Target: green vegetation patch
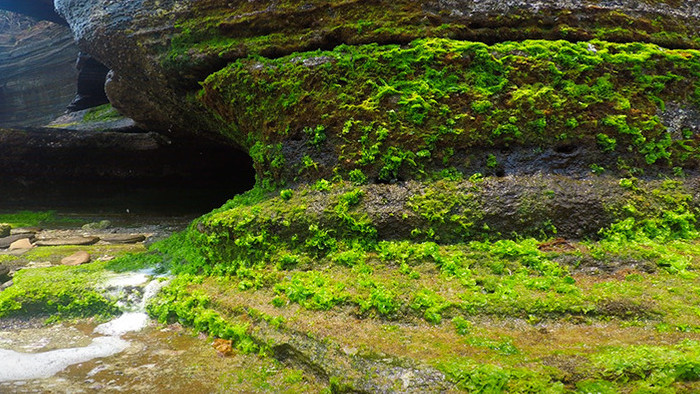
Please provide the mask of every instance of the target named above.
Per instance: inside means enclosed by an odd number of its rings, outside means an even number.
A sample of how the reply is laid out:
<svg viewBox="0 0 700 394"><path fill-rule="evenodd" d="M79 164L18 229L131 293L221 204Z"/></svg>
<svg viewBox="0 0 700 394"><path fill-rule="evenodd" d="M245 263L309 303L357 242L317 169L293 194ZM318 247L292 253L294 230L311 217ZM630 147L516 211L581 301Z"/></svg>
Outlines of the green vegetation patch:
<svg viewBox="0 0 700 394"><path fill-rule="evenodd" d="M106 104L90 109L85 113L85 115L82 120L83 123L105 122L118 119L122 117L122 116L117 110L113 108L111 104Z"/></svg>
<svg viewBox="0 0 700 394"><path fill-rule="evenodd" d="M17 212L0 214L0 223L9 223L13 228L22 227L34 227L49 224L62 224L75 223L75 221L68 218L59 217L55 211L19 211Z"/></svg>
<svg viewBox="0 0 700 394"><path fill-rule="evenodd" d="M52 322L68 318L76 318L97 316L102 319L120 313L114 301L97 289L97 285L112 273L139 269L156 263L146 255L128 255L109 262L99 261L75 267L67 266L57 266L46 268L23 269L17 272L13 278L14 284L0 293L0 318L17 316L22 317L32 316L49 317Z"/></svg>
<svg viewBox="0 0 700 394"><path fill-rule="evenodd" d="M442 370L455 386L471 392L568 392L607 388L613 392L645 389L692 390L700 380L696 364L700 326L700 293L697 289L700 250L694 233L635 232L633 238L613 227L605 230L601 241L577 243L554 239L532 239L481 241L443 245L432 242L393 241L359 242L319 228L293 244L270 235L202 234L195 223L188 231L156 245L173 271L183 273L159 297L148 310L162 322L177 321L234 341L240 351L269 353L266 333L271 328L285 334L290 328L321 340L332 331L324 325L330 315L334 324L348 324L343 338L361 349L360 357L372 357L370 348L421 361ZM251 196L243 196L222 210L200 220L205 222L236 208L265 211L264 204L245 205ZM431 335L428 342L417 341L413 330ZM600 337L585 330L604 330L608 337L599 343ZM663 346L648 336L668 338ZM363 337L349 327L360 324ZM291 201L303 192L295 191Z"/></svg>

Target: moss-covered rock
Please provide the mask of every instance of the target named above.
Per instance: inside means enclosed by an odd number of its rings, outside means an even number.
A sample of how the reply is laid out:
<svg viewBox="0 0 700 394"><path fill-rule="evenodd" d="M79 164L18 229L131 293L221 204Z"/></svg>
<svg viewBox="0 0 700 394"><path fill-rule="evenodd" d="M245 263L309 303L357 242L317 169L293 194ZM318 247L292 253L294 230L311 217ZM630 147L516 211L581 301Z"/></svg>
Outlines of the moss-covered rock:
<svg viewBox="0 0 700 394"><path fill-rule="evenodd" d="M698 48L700 16L693 0L600 2L595 0L537 1L428 1L282 1L234 2L215 0L193 2L144 0L138 3L113 3L106 0L59 0L55 7L71 26L82 50L89 53L113 70L107 89L111 102L125 115L152 128L180 133L207 135L222 123L183 99L198 89L198 83L235 60L255 55L273 58L300 52L334 48L340 44L357 45L376 43L385 44L406 44L416 39L430 37L480 41L492 43L508 40L543 39L565 39L573 41L597 39L622 42L649 42L675 48Z"/></svg>
<svg viewBox="0 0 700 394"><path fill-rule="evenodd" d="M693 391L700 380L697 365L698 299L698 134L700 130L700 11L693 0L643 1L546 0L420 1L155 1L125 2L57 0L57 7L73 28L82 47L114 70L107 91L116 109L142 123L178 134L196 134L225 141L249 152L258 175L257 187L194 222L187 231L153 247L152 255L179 276L149 309L162 322L178 321L232 341L240 351L267 354L310 371L333 391L419 391L457 388L474 392L632 391L646 388Z"/></svg>
<svg viewBox="0 0 700 394"><path fill-rule="evenodd" d="M650 169L652 173L669 172L673 167L694 169L697 165L695 120L670 131L666 111L666 102L696 113L700 104L700 52L689 50L666 50L650 44L615 44L606 42L526 41L492 45L441 39L418 40L407 46L341 46L330 52L307 52L277 59L253 58L237 61L207 78L199 98L222 122L221 132L249 150L261 178L288 183L360 171L372 181L386 182L427 177L448 168L464 173L530 173L544 170L564 174L585 174L593 164L615 172L632 167Z"/></svg>

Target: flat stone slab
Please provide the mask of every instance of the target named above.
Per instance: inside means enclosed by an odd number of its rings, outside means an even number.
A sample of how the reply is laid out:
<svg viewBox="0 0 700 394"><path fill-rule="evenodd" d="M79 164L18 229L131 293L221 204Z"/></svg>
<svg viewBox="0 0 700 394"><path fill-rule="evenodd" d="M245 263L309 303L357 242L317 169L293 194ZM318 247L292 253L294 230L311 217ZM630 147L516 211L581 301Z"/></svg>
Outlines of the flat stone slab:
<svg viewBox="0 0 700 394"><path fill-rule="evenodd" d="M144 241L146 239L145 235L139 234L134 235L130 234L114 234L112 235L108 235L102 236L101 240L108 243L113 244L131 244Z"/></svg>
<svg viewBox="0 0 700 394"><path fill-rule="evenodd" d="M33 235L42 230L40 227L24 227L20 228L15 228L11 229L11 235L25 235L30 234L28 235Z"/></svg>
<svg viewBox="0 0 700 394"><path fill-rule="evenodd" d="M90 245L97 243L100 239L99 237L70 237L68 238L63 238L41 239L36 241L35 244L37 246L66 246L73 245L77 246Z"/></svg>
<svg viewBox="0 0 700 394"><path fill-rule="evenodd" d="M12 251L19 250L24 250L33 248L34 246L30 241L28 238L23 238L16 241L11 244L10 245L8 250Z"/></svg>
<svg viewBox="0 0 700 394"><path fill-rule="evenodd" d="M62 265L75 266L85 264L91 261L91 255L84 251L79 251L75 253L62 259L61 262Z"/></svg>
<svg viewBox="0 0 700 394"><path fill-rule="evenodd" d="M34 234L19 234L17 235L12 235L5 237L0 238L0 249L5 249L9 247L12 243L21 239L29 239L30 241L34 239Z"/></svg>

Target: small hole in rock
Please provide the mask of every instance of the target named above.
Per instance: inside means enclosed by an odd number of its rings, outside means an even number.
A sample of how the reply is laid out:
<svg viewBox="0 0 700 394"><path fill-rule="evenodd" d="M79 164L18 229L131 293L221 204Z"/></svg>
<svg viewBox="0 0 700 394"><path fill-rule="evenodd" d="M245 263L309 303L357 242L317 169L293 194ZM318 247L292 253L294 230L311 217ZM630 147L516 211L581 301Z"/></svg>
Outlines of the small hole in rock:
<svg viewBox="0 0 700 394"><path fill-rule="evenodd" d="M561 145L557 146L553 149L558 153L569 154L573 153L577 150L577 146L573 144L564 144L566 145Z"/></svg>

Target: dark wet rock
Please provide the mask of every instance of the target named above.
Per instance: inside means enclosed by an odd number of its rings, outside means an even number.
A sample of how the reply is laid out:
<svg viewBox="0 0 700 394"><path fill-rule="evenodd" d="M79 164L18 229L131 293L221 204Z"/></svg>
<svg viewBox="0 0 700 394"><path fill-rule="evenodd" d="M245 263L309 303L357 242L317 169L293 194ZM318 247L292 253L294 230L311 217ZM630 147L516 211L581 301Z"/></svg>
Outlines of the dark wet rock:
<svg viewBox="0 0 700 394"><path fill-rule="evenodd" d="M90 237L75 237L61 238L41 239L37 239L35 243L36 246L61 246L74 245L78 246L85 245L91 245L97 243L101 238L92 236Z"/></svg>
<svg viewBox="0 0 700 394"><path fill-rule="evenodd" d="M572 267L573 272L587 275L600 276L614 274L621 271L637 271L647 273L652 273L657 272L658 268L655 263L647 260L625 259L617 257L613 259L596 259L588 255L579 256L574 254L564 254L559 256L554 257L553 261Z"/></svg>
<svg viewBox="0 0 700 394"><path fill-rule="evenodd" d="M88 54L81 52L78 57L76 67L78 71L77 90L77 95L67 108L69 112L73 112L95 107L109 103L104 88L107 74L110 70L101 63Z"/></svg>
<svg viewBox="0 0 700 394"><path fill-rule="evenodd" d="M84 251L79 251L69 256L65 257L61 260L61 265L75 266L85 264L91 262L91 255Z"/></svg>
<svg viewBox="0 0 700 394"><path fill-rule="evenodd" d="M638 304L626 299L620 299L616 300L609 300L601 301L597 306L599 312L604 316L615 316L622 319L644 318L654 314L653 305L649 304Z"/></svg>
<svg viewBox="0 0 700 394"><path fill-rule="evenodd" d="M10 275L9 277L10 269L8 266L0 264L0 283L4 283L6 281L10 280Z"/></svg>
<svg viewBox="0 0 700 394"><path fill-rule="evenodd" d="M12 235L6 237L0 238L0 249L5 249L7 248L14 242L21 239L26 239L32 240L35 238L33 233L29 233L28 234L24 234Z"/></svg>
<svg viewBox="0 0 700 394"><path fill-rule="evenodd" d="M10 235L11 235L11 225L3 223L0 223L0 237L6 237Z"/></svg>
<svg viewBox="0 0 700 394"><path fill-rule="evenodd" d="M141 234L112 234L106 235L101 236L101 240L107 243L114 244L131 244L135 243L142 242L146 239L146 236Z"/></svg>

